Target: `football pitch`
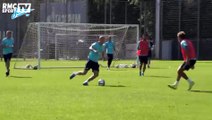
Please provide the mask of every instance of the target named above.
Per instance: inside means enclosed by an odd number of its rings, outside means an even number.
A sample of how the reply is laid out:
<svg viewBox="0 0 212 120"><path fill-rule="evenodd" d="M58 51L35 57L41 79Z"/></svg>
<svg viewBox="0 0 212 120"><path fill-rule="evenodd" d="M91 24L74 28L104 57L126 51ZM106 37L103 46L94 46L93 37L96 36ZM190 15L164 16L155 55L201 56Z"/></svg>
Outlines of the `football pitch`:
<svg viewBox="0 0 212 120"><path fill-rule="evenodd" d="M82 86L83 81L91 75L91 70L86 76L77 76L73 79L69 80L70 73L84 69L82 68L50 69L32 70L23 70L11 69L11 73L10 77L5 77L5 69L3 61L0 65L0 120L212 120L211 110L212 112L212 76L211 71L212 65L212 61L197 61L195 70L191 70L187 73L190 78L195 81L195 85L191 91L187 91L188 85L187 81L181 80L180 84L177 90L173 90L167 87L168 84L173 83L176 79L176 70L183 61L152 61L151 68L146 70L145 76L143 77L138 76L138 68L112 68L109 72L105 67L100 67L100 73L99 77L90 83L89 86ZM86 61L75 62L70 61L66 64L71 64L83 66ZM107 85L102 87L97 85L100 78L104 79ZM117 61L121 63L132 63L135 61ZM58 64L52 62L43 64ZM105 61L100 63L106 65ZM13 62L11 66L15 63Z"/></svg>

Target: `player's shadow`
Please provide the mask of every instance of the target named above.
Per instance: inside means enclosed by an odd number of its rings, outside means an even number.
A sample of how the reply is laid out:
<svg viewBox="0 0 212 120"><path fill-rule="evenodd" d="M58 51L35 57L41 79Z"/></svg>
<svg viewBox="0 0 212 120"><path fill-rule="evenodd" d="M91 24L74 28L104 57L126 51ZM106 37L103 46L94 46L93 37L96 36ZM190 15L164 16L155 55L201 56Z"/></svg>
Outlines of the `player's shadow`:
<svg viewBox="0 0 212 120"><path fill-rule="evenodd" d="M125 87L127 86L121 85L105 85L105 87Z"/></svg>
<svg viewBox="0 0 212 120"><path fill-rule="evenodd" d="M154 75L150 75L148 76L144 76L147 77L160 78L173 78L169 76L164 76Z"/></svg>
<svg viewBox="0 0 212 120"><path fill-rule="evenodd" d="M16 78L31 78L33 77L27 76L11 76L9 77Z"/></svg>
<svg viewBox="0 0 212 120"><path fill-rule="evenodd" d="M151 67L148 69L167 69L169 68L161 67Z"/></svg>
<svg viewBox="0 0 212 120"><path fill-rule="evenodd" d="M118 71L116 72L121 71L126 71L126 68L117 68L113 69L110 69L110 71L116 71L114 72Z"/></svg>
<svg viewBox="0 0 212 120"><path fill-rule="evenodd" d="M212 95L212 91L204 90L190 90L191 92L204 93L211 93Z"/></svg>

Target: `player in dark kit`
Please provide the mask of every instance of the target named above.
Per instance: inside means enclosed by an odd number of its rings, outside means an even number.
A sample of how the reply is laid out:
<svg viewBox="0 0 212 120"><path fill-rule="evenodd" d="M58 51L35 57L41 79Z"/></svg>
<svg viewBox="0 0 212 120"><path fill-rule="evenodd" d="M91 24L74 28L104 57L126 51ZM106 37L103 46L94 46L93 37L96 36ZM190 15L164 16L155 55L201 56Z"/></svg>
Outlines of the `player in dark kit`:
<svg viewBox="0 0 212 120"><path fill-rule="evenodd" d="M144 76L144 73L146 69L146 65L148 60L149 44L147 39L148 37L147 33L146 35L145 33L140 40L138 44L137 50L137 54L139 58L140 63L139 70L139 74L140 76ZM143 66L143 71L142 69Z"/></svg>
<svg viewBox="0 0 212 120"><path fill-rule="evenodd" d="M180 31L177 35L179 43L180 43L181 48L181 52L184 60L183 64L179 66L177 73L178 74L177 77L176 81L172 84L168 85L169 87L173 89L177 89L179 82L182 76L185 80L187 80L189 84L188 90L191 90L193 86L195 83L189 78L188 77L185 73L184 71L186 70L187 72L190 68L193 69L194 69L194 66L196 62L196 54L195 49L191 41L192 40L187 39L186 36L185 32L184 31Z"/></svg>
<svg viewBox="0 0 212 120"><path fill-rule="evenodd" d="M152 55L152 50L154 49L154 45L153 41L149 39L149 49L148 56L148 60L147 65L149 69L150 67Z"/></svg>

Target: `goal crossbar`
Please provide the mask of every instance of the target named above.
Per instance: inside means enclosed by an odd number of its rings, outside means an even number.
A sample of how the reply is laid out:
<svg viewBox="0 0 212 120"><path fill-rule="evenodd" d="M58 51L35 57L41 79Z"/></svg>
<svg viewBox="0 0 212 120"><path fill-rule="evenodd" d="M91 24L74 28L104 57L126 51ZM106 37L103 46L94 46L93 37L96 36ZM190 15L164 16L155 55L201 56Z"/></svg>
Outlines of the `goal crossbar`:
<svg viewBox="0 0 212 120"><path fill-rule="evenodd" d="M129 52L133 51L127 49L129 48L124 48L129 44L136 44L139 39L139 29L138 25L134 24L104 24L82 23L64 23L60 22L56 23L48 22L33 22L28 25L28 28L24 38L15 63L14 68L23 69L27 66L36 66L38 69L43 68L63 68L84 67L84 64L80 65L76 65L68 64L71 62L63 62L69 60L86 60L89 50L89 46L94 42L95 42L98 36L107 36L113 38L115 44L117 49L114 57L121 59L134 59L134 57L129 58ZM49 59L52 61L48 63ZM82 42L79 45L78 42ZM53 64L48 64L52 62ZM55 62L54 64L52 60Z"/></svg>

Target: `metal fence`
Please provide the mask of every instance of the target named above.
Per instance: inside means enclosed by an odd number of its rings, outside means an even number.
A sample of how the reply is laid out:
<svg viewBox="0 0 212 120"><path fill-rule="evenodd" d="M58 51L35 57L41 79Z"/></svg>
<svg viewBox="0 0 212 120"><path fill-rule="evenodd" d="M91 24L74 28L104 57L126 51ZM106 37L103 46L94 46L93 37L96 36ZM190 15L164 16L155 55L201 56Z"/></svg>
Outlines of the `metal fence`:
<svg viewBox="0 0 212 120"><path fill-rule="evenodd" d="M8 2L8 0L0 0L0 10L2 10L3 3L27 3L31 3L31 8L36 10L31 12L29 17L22 16L13 20L11 18L11 14L5 14L0 11L0 39L2 39L5 35L6 30L12 30L14 34L13 35L15 42L15 50L14 57L16 57L19 51L23 41L29 23L34 22L54 22L77 23L87 23L110 24L139 24L138 18L139 16L139 7L131 4L126 0L115 1L111 0L106 0L101 3L97 1L89 0L11 0ZM2 48L0 48L0 56L2 53ZM136 39L132 39L132 41L136 41Z"/></svg>
<svg viewBox="0 0 212 120"><path fill-rule="evenodd" d="M15 40L15 50L14 57L17 55L21 46L28 24L32 22L59 22L80 23L86 23L87 21L87 1L89 0L79 0L81 1L75 0L8 0L1 0L0 3L0 11L1 9L0 16L0 38L1 40L4 36L5 38L5 33L8 29L9 30L13 31L13 37ZM15 19L11 19L11 17L12 13L2 13L3 2L4 3L31 3L31 8L36 10L31 12L29 17L22 16ZM2 49L0 45L0 56L2 53Z"/></svg>
<svg viewBox="0 0 212 120"><path fill-rule="evenodd" d="M140 0L140 4L136 5L130 4L128 0L104 0L109 2L102 4L97 5L91 0L10 0L10 3L27 2L32 4L32 8L36 10L31 13L30 17L21 17L14 20L10 19L11 14L3 14L0 12L0 38L4 37L5 33L7 29L14 31L14 36L16 43L15 48L17 53L22 43L23 38L27 28L28 23L33 22L67 22L72 23L77 22L82 23L95 23L120 24L118 23L127 24L139 24L140 30L140 35L147 31L151 33L152 37L156 44L156 48L155 52L156 58L163 59L181 59L181 55L179 49L176 36L177 32L182 30L186 32L188 36L194 43L197 50L198 59L208 60L212 58L212 52L210 52L212 44L212 0ZM7 0L0 0L0 10L2 9L2 3L9 1ZM156 18L158 11L157 6L159 9L159 19ZM158 5L156 1L160 1L159 7Z"/></svg>
<svg viewBox="0 0 212 120"><path fill-rule="evenodd" d="M161 17L161 23L160 34L161 42L160 40L161 48L160 47L161 51L160 57L163 59L180 59L181 55L179 49L179 44L178 46L176 35L178 31L185 31L187 34L188 38L190 38L193 42L196 48L198 59L207 60L212 59L212 52L209 51L212 49L212 0L162 0L161 3L161 13L160 11ZM170 50L171 51L163 53L163 49L167 49L166 48ZM173 47L170 48L169 45Z"/></svg>

